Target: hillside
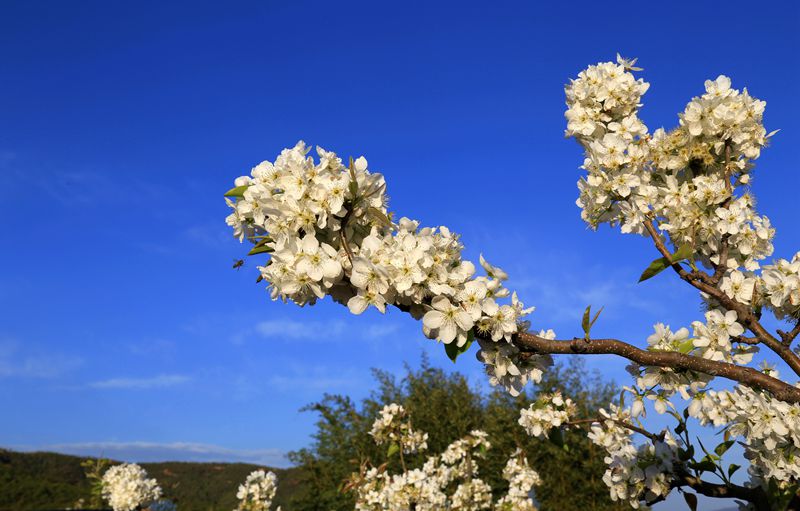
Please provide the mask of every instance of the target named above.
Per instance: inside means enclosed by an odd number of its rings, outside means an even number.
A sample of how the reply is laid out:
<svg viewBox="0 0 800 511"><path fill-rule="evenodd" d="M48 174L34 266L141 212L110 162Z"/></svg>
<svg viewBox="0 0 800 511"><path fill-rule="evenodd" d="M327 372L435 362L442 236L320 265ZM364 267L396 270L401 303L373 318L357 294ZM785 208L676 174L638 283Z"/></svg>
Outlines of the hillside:
<svg viewBox="0 0 800 511"><path fill-rule="evenodd" d="M86 458L47 452L24 453L0 449L0 511L33 511L63 509L73 506L79 499L88 497L89 486L80 463ZM167 497L176 502L180 511L230 511L236 507L236 491L238 486L251 471L266 467L242 463L161 462L157 463L140 463L150 475L158 480ZM289 511L288 501L298 489L298 469L271 469L278 475L279 483L275 505L283 505L284 510Z"/></svg>

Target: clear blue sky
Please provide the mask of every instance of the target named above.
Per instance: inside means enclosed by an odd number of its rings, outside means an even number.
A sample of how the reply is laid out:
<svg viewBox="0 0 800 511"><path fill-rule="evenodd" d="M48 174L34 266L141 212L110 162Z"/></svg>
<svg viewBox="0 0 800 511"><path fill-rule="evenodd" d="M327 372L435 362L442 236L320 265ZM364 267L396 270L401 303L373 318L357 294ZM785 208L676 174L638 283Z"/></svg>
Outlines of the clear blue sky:
<svg viewBox="0 0 800 511"><path fill-rule="evenodd" d="M346 309L326 303L308 310L270 302L250 263L236 273L230 264L244 252L225 227L223 194L235 177L301 139L348 156L366 155L372 169L385 173L394 210L430 225L444 224L463 234L469 258L482 253L512 274L511 284L536 310L535 327L552 327L563 336L575 335L585 304L606 305L596 332L642 342L656 320L683 327L700 315L696 296L666 276L636 286L638 275L655 254L640 238L586 230L574 203L581 156L577 144L563 138L563 84L590 63L636 55L651 86L641 115L651 128L673 126L688 99L702 92L703 81L724 73L767 103L766 128L782 130L761 158L754 185L763 209L777 227L776 254L789 257L800 245L796 200L800 183L799 8L796 2L481 2L264 2L221 4L146 2L24 2L0 5L0 215L3 233L0 254L0 445L115 455L131 458L246 459L282 464L282 453L306 445L315 417L297 410L328 391L363 396L370 387L370 366L399 372L405 360L415 364L425 349L435 364L451 367L440 347L422 337L418 323L399 314L351 316ZM621 363L600 358L589 363L618 381L625 379ZM481 381L479 363L466 356L457 368Z"/></svg>

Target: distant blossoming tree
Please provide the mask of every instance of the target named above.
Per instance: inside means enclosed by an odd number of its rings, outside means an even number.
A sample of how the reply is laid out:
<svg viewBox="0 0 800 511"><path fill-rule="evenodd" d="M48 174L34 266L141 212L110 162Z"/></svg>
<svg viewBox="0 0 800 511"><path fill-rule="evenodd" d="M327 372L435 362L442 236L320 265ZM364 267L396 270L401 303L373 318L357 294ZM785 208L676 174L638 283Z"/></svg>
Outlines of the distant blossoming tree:
<svg viewBox="0 0 800 511"><path fill-rule="evenodd" d="M273 472L269 472L262 470L257 470L250 473L247 477L244 483L239 485L237 493L239 504L235 511L269 511L271 505L277 490L277 477ZM279 506L276 511L281 511Z"/></svg>
<svg viewBox="0 0 800 511"><path fill-rule="evenodd" d="M136 464L121 464L113 466L106 471L102 479L103 495L114 511L134 511L146 508L151 505L162 506L158 501L162 494L162 490L155 479L149 478L146 471L140 466Z"/></svg>
<svg viewBox="0 0 800 511"><path fill-rule="evenodd" d="M485 456L491 445L484 431L474 430L464 437L453 442L439 455L428 456L420 468L407 468L403 455L427 450L427 434L413 429L410 418L402 406L394 403L384 407L375 421L370 433L377 445L388 444L388 455L399 454L404 472L397 474L389 474L386 463L376 467L362 466L360 473L353 474L345 488L356 493L355 511L373 511L396 510L434 511L447 510L477 511L490 509L494 511L538 511L530 497L531 489L540 482L540 477L530 466L519 448L512 454L503 470L503 476L508 484L508 490L498 499L494 501L491 486L480 478L477 461Z"/></svg>
<svg viewBox="0 0 800 511"><path fill-rule="evenodd" d="M460 238L446 227L420 228L419 222L388 212L384 176L370 172L363 156L344 164L337 155L317 147L317 163L302 142L236 180L225 199L233 211L226 221L239 239L254 243L249 254L269 258L259 269L273 299L311 305L327 295L358 315L371 306L382 312L390 305L422 321L423 334L442 343L453 360L476 341L490 381L517 395L528 382L538 382L556 355L615 355L629 360L633 384L623 388L623 398L590 420L573 420L572 402L559 395L545 396L521 414L520 423L532 436L556 436L561 428L588 427L590 439L607 451L605 480L612 498L634 506L661 501L674 489L682 492L690 509L696 506L696 494L740 500L750 510L800 510L800 357L794 344L800 333L800 251L791 258L762 262L772 255L774 230L766 217L757 213L750 183L755 161L770 138L761 122L766 103L732 87L725 75L706 82L704 94L689 101L675 129L650 131L636 115L649 84L633 76L635 61L619 59L589 67L567 85L567 136L575 138L585 152L577 202L589 227L608 224L650 240L659 256L642 273L643 281L667 269L698 292L707 309L704 318L677 330L657 322L645 348L621 340L592 338L591 329L598 316L586 308L580 337L559 340L551 329L532 331L526 317L532 310L504 286L508 274L479 257L484 275L476 275L475 264L462 259ZM689 417L723 432L721 444L708 448L691 440ZM733 482L739 466L723 462L724 454L738 441L749 463L746 483ZM647 404L676 420L671 430L648 431L642 421ZM780 360L782 375L762 355ZM770 315L780 326L771 331L764 315ZM761 366L753 367L755 355L761 356Z"/></svg>

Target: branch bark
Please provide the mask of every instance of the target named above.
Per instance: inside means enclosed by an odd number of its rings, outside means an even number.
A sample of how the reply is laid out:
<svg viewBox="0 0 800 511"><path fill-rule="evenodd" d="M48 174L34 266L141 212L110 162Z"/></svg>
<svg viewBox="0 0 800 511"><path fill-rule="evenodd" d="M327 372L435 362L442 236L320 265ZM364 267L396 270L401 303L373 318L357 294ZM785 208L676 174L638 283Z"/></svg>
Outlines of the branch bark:
<svg viewBox="0 0 800 511"><path fill-rule="evenodd" d="M705 481L686 472L677 474L672 486L677 487L688 486L698 493L708 497L719 498L734 498L743 500L752 503L757 511L770 511L770 507L768 498L764 491L759 487L750 488L733 484L718 484Z"/></svg>
<svg viewBox="0 0 800 511"><path fill-rule="evenodd" d="M677 352L657 351L646 351L617 339L595 339L551 340L529 333L519 333L514 336L514 344L522 351L540 354L555 354L588 355L611 354L620 356L641 365L695 371L729 379L752 387L767 390L777 399L791 403L800 403L800 389L778 379L774 378L754 369L729 363L714 361Z"/></svg>

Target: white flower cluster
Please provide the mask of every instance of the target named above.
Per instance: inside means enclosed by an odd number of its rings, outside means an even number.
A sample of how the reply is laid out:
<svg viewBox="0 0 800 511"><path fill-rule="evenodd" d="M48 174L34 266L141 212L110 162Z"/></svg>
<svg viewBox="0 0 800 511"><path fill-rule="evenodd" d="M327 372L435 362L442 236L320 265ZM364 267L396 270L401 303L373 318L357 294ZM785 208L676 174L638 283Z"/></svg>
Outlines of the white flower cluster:
<svg viewBox="0 0 800 511"><path fill-rule="evenodd" d="M408 419L408 415L404 407L396 403L392 403L383 407L378 418L374 421L370 434L377 445L392 444L397 444L405 454L412 454L427 449L427 433L414 430Z"/></svg>
<svg viewBox="0 0 800 511"><path fill-rule="evenodd" d="M446 228L420 228L418 222L403 217L395 224L386 208L384 176L367 171L367 162L362 156L345 167L335 154L318 148L319 162L315 163L304 143L300 142L293 148L284 150L274 163L264 162L253 169L250 176L238 177L226 200L233 211L226 220L241 241L246 238L256 244L250 254L271 253L268 263L259 268L262 278L268 282L272 298L291 301L299 305L312 304L328 294L358 315L371 306L384 313L386 305L395 305L422 320L424 334L431 338L463 348L476 336L507 347L523 318L534 309L526 307L502 285L508 274L479 257L486 276L475 276L475 264L461 259L462 246L457 235ZM550 358L529 357L523 361L518 352L508 348L499 348L483 362L502 366L497 381L513 380L517 387L521 381L537 380ZM498 302L510 296L510 303Z"/></svg>
<svg viewBox="0 0 800 511"><path fill-rule="evenodd" d="M765 265L759 283L759 289L764 298L766 305L772 309L778 319L791 318L795 321L800 320L800 251L794 255L791 261L780 259L771 265Z"/></svg>
<svg viewBox="0 0 800 511"><path fill-rule="evenodd" d="M421 468L410 470L400 474L391 475L382 468L371 468L357 478L356 511L405 510L431 511L445 509L464 511L476 511L489 508L491 504L491 488L477 477L477 461L490 446L483 431L474 431L465 437L454 442L439 456L429 456Z"/></svg>
<svg viewBox="0 0 800 511"><path fill-rule="evenodd" d="M442 454L427 457L421 467L406 470L402 473L392 474L386 471L386 464L376 468L363 468L359 474L354 474L349 485L356 493L356 511L438 511L442 510L461 511L536 511L529 495L532 487L540 482L538 474L529 467L526 459L520 450L515 451L506 466L503 475L509 482L509 492L493 503L491 487L479 477L477 461L485 456L486 452L491 446L484 431L475 430L468 435L450 444ZM385 407L376 423L380 430L386 430L388 423L401 414L396 404ZM392 416L391 420L383 421L388 416ZM373 434L377 441L379 435Z"/></svg>
<svg viewBox="0 0 800 511"><path fill-rule="evenodd" d="M631 64L619 58L617 64L609 62L589 67L566 87L568 135L576 138L587 152L583 167L589 175L579 181L580 197L577 202L582 209L582 216L593 228L604 222L621 225L622 231L645 234L644 223L656 220L660 228L667 232L675 247L690 245L695 259L705 264L717 263L719 250L723 242L729 246L727 266L731 268L742 266L752 271L758 268L758 261L771 254L774 231L767 218L755 213L751 195L734 196L731 179L736 186L748 183L752 160L757 158L768 137L761 122L765 103L730 88L730 80L724 76L706 83L706 94L691 101L680 118L682 125L670 132L659 129L651 137L646 126L636 117L641 97L649 85L633 77Z"/></svg>
<svg viewBox="0 0 800 511"><path fill-rule="evenodd" d="M561 392L557 392L550 394L545 394L541 396L527 408L521 410L518 422L526 431L530 435L534 437L546 437L552 428L558 428L569 421L576 411L576 407L571 399L562 397Z"/></svg>
<svg viewBox="0 0 800 511"><path fill-rule="evenodd" d="M738 346L734 349L731 339L744 333L744 328L737 321L737 313L733 311L726 311L715 309L705 313L706 322L696 321L692 323L694 333L693 346L700 349L696 354L704 358L714 360L722 360L739 364L746 364L750 362L757 348L753 346Z"/></svg>
<svg viewBox="0 0 800 511"><path fill-rule="evenodd" d="M751 97L746 89L741 93L731 87L731 79L722 75L713 81L709 80L705 82L706 93L699 97L694 97L680 116L680 125L686 128L690 136L707 143L720 155L727 140L734 154L740 154L749 159L757 159L760 155L760 151L767 141L767 133L762 123L762 119L766 103ZM745 170L745 161L737 160L736 164L740 170Z"/></svg>
<svg viewBox="0 0 800 511"><path fill-rule="evenodd" d="M268 511L277 490L277 477L273 472L269 472L262 470L257 470L250 473L243 484L238 487L237 496L240 502L236 511Z"/></svg>
<svg viewBox="0 0 800 511"><path fill-rule="evenodd" d="M509 483L508 493L500 498L495 505L495 511L536 511L536 508L530 496L532 489L541 483L541 479L538 473L529 467L527 459L523 455L522 451L518 448L511 456L504 467L503 476Z"/></svg>
<svg viewBox="0 0 800 511"><path fill-rule="evenodd" d="M725 426L730 434L744 438L745 454L751 464L749 469L751 477L757 480L774 480L783 486L800 483L800 405L783 402L746 387L738 386L733 390L701 392L695 395L688 409L691 416L696 418L703 424L710 424L717 427Z"/></svg>
<svg viewBox="0 0 800 511"><path fill-rule="evenodd" d="M651 366L643 367L633 364L627 367L636 380L636 385L640 390L644 391L658 387L660 391L658 395L659 398L668 398L678 392L686 399L690 398L689 390L695 391L706 386L711 379L709 375L692 371L677 371L670 368L663 368ZM690 338L689 330L683 327L673 333L668 325L657 323L654 327L654 333L647 338L648 349L652 351L672 351L684 353L688 353L694 349L694 339Z"/></svg>
<svg viewBox="0 0 800 511"><path fill-rule="evenodd" d="M632 440L630 431L621 424L630 423L631 415L630 410L620 408L612 404L609 412L601 408L600 415L605 419L601 422L593 424L588 436L597 445L605 449L607 454L604 460L608 467L603 476L604 483L609 487L611 499L615 501L625 501L634 508L638 509L642 500L649 502L666 495L671 491L672 475L678 459L678 442L666 431L662 440L652 440L635 447Z"/></svg>
<svg viewBox="0 0 800 511"><path fill-rule="evenodd" d="M512 343L496 343L479 339L480 349L477 354L477 358L485 364L485 370L492 385L504 387L512 396L518 396L528 382L538 383L541 379L544 370L553 364L552 358L548 355L522 356L521 351ZM541 337L548 339L555 339L556 335L553 330L541 331L537 334Z"/></svg>
<svg viewBox="0 0 800 511"><path fill-rule="evenodd" d="M148 478L145 470L137 464L121 464L110 467L102 477L103 496L107 501L114 511L132 511L140 507L147 506L160 498L162 491L155 479Z"/></svg>

